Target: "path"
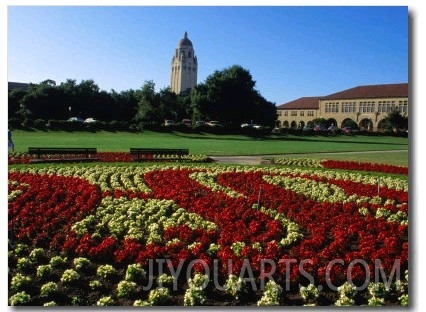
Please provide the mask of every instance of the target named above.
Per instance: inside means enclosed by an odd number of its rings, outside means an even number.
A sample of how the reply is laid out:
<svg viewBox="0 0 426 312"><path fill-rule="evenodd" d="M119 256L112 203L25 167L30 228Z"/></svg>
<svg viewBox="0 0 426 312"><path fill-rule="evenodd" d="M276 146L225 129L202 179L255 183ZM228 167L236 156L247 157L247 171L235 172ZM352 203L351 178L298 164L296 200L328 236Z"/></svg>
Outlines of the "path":
<svg viewBox="0 0 426 312"><path fill-rule="evenodd" d="M326 156L326 155L345 154L359 154L378 153L387 152L391 153L396 152L408 152L408 150L391 150L387 151L363 151L341 152L334 152L312 153L300 153L292 154L270 155L264 155L242 156L208 156L212 159L217 163L233 164L252 165L267 165L272 163L269 159L281 157L286 157L301 156L309 158L311 156L315 154L316 155L320 154Z"/></svg>

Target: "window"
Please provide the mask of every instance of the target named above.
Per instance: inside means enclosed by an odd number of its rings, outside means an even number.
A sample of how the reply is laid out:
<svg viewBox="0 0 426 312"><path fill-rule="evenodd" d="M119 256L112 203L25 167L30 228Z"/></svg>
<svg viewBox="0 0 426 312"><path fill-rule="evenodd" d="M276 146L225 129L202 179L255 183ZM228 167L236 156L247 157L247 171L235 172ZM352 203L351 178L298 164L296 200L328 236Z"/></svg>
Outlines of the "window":
<svg viewBox="0 0 426 312"><path fill-rule="evenodd" d="M277 110L277 114L278 116L282 116L282 111L281 110Z"/></svg>
<svg viewBox="0 0 426 312"><path fill-rule="evenodd" d="M288 111L285 111L284 114L284 116L288 116Z"/></svg>
<svg viewBox="0 0 426 312"><path fill-rule="evenodd" d="M304 111L300 111L300 116L304 116Z"/></svg>
<svg viewBox="0 0 426 312"><path fill-rule="evenodd" d="M291 111L291 116L297 116L297 111Z"/></svg>

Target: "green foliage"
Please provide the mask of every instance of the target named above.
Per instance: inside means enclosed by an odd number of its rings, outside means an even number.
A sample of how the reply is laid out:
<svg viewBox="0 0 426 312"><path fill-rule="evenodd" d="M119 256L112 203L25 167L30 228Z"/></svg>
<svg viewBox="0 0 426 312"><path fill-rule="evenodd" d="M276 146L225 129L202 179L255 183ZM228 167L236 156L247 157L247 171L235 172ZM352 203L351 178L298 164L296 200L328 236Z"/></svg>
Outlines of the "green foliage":
<svg viewBox="0 0 426 312"><path fill-rule="evenodd" d="M335 303L336 306L351 306L355 304L354 298L356 291L356 287L348 282L345 282L344 284L339 287L338 288L339 297L337 301Z"/></svg>
<svg viewBox="0 0 426 312"><path fill-rule="evenodd" d="M50 265L54 268L62 268L66 266L67 264L67 259L68 258L59 256L55 256L50 259Z"/></svg>
<svg viewBox="0 0 426 312"><path fill-rule="evenodd" d="M100 289L102 287L102 283L100 281L96 280L93 280L89 282L89 285L90 289L95 290Z"/></svg>
<svg viewBox="0 0 426 312"><path fill-rule="evenodd" d="M272 280L269 280L265 287L265 289L264 293L262 297L257 303L258 306L277 306L280 304L282 292L282 287Z"/></svg>
<svg viewBox="0 0 426 312"><path fill-rule="evenodd" d="M111 296L105 296L101 297L97 302L97 305L100 306L112 306L116 303L115 302L112 298Z"/></svg>
<svg viewBox="0 0 426 312"><path fill-rule="evenodd" d="M32 264L33 266L33 262L30 258L26 257L22 257L24 258L19 258L17 261L17 266L18 270L23 271L27 269L31 268Z"/></svg>
<svg viewBox="0 0 426 312"><path fill-rule="evenodd" d="M91 264L90 260L86 258L82 257L78 257L73 260L73 264L76 270L79 271L83 271L89 268Z"/></svg>
<svg viewBox="0 0 426 312"><path fill-rule="evenodd" d="M409 303L408 294L404 294L402 295L398 298L400 301L401 306L408 306Z"/></svg>
<svg viewBox="0 0 426 312"><path fill-rule="evenodd" d="M132 296L136 291L137 285L135 282L124 280L123 280L119 282L117 286L117 297L120 298L128 298Z"/></svg>
<svg viewBox="0 0 426 312"><path fill-rule="evenodd" d="M11 290L17 291L21 290L25 287L31 283L31 278L20 273L17 273L16 275L12 277L10 285Z"/></svg>
<svg viewBox="0 0 426 312"><path fill-rule="evenodd" d="M126 271L125 280L130 281L137 281L137 280L145 278L146 274L145 270L143 269L141 264L139 263L135 263L137 264L129 264Z"/></svg>
<svg viewBox="0 0 426 312"><path fill-rule="evenodd" d="M72 269L68 269L64 271L61 277L60 281L64 283L71 283L79 280L80 278L80 274L74 270Z"/></svg>
<svg viewBox="0 0 426 312"><path fill-rule="evenodd" d="M230 274L225 284L225 291L236 299L238 300L239 296L243 293L247 292L245 281L240 277L238 277L234 274Z"/></svg>
<svg viewBox="0 0 426 312"><path fill-rule="evenodd" d="M237 64L220 71L216 71L206 78L204 85L206 87L197 89L197 97L192 97L192 101L200 100L200 102L192 102L197 108L202 115L207 116L212 120L219 120L223 122L232 124L236 127L239 127L241 123L253 121L253 122L267 126L273 127L276 119L276 109L275 105L263 98L255 88L255 83L249 71L238 65Z"/></svg>
<svg viewBox="0 0 426 312"><path fill-rule="evenodd" d="M155 306L160 305L164 305L168 302L170 293L168 288L167 288L162 287L158 288L151 290L149 294L148 301L150 304Z"/></svg>
<svg viewBox="0 0 426 312"><path fill-rule="evenodd" d="M189 287L186 291L184 295L184 305L187 306L195 306L202 305L205 303L206 297L204 290L208 283L208 277L209 276L198 273L196 274L195 274L193 278L188 280L188 283Z"/></svg>
<svg viewBox="0 0 426 312"><path fill-rule="evenodd" d="M107 278L115 274L116 274L116 270L112 265L106 264L104 265L100 265L97 269L97 271L96 276L102 278Z"/></svg>
<svg viewBox="0 0 426 312"><path fill-rule="evenodd" d="M43 257L45 254L45 252L43 248L33 248L31 252L30 253L29 258L33 261L40 261Z"/></svg>
<svg viewBox="0 0 426 312"><path fill-rule="evenodd" d="M407 116L401 114L398 109L393 109L392 111L388 113L383 122L383 126L389 130L393 130L393 129L397 130L408 129L408 117L405 117Z"/></svg>
<svg viewBox="0 0 426 312"><path fill-rule="evenodd" d="M319 291L317 287L314 286L316 285L310 284L308 286L304 287L302 286L299 291L301 296L305 301L308 305L309 304L315 303L319 295Z"/></svg>
<svg viewBox="0 0 426 312"><path fill-rule="evenodd" d="M9 299L9 304L12 306L22 306L28 304L31 298L31 296L24 291L22 291L12 295Z"/></svg>
<svg viewBox="0 0 426 312"><path fill-rule="evenodd" d="M39 265L37 268L36 276L42 279L44 279L48 277L52 274L52 266L49 264L45 264L47 265Z"/></svg>
<svg viewBox="0 0 426 312"><path fill-rule="evenodd" d="M52 295L58 291L58 287L57 283L53 282L49 282L47 283L42 285L40 289L40 296L43 297L47 297L51 295Z"/></svg>
<svg viewBox="0 0 426 312"><path fill-rule="evenodd" d="M157 283L161 288L164 284L164 286L170 286L172 285L174 281L174 277L165 273L164 273L157 278Z"/></svg>

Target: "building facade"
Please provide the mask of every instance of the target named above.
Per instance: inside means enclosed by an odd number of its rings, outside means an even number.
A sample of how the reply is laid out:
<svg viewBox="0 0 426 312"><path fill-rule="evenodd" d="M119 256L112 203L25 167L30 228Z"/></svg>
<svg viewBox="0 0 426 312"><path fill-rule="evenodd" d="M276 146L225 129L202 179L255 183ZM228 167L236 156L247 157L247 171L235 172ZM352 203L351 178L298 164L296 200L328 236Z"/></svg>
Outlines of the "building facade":
<svg viewBox="0 0 426 312"><path fill-rule="evenodd" d="M390 84L359 86L325 96L319 97L302 98L288 103L283 104L277 107L278 117L278 126L283 127L297 128L303 126L309 122L316 118L325 118L332 124L340 128L349 120L356 122L361 130L366 130L377 131L383 128L383 122L387 115L394 109L398 109L401 114L408 117L408 83L403 83L399 84Z"/></svg>
<svg viewBox="0 0 426 312"><path fill-rule="evenodd" d="M198 64L192 42L188 38L187 32L185 32L184 37L179 41L172 59L171 70L171 90L177 94L181 92L191 88L197 84L197 80Z"/></svg>

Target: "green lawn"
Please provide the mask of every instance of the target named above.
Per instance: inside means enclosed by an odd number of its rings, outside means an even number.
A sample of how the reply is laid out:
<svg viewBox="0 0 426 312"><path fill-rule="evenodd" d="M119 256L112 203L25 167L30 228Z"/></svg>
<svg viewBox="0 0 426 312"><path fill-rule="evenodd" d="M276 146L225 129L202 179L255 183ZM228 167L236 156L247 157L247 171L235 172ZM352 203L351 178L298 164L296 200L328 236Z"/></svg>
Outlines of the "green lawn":
<svg viewBox="0 0 426 312"><path fill-rule="evenodd" d="M38 147L95 147L100 151L128 151L130 147L188 148L192 154L204 154L213 156L222 155L274 155L302 153L346 152L355 151L373 151L408 150L408 138L403 138L380 136L329 136L271 136L263 138L256 138L238 135L189 134L176 132L172 133L162 133L147 131L142 133L112 132L101 131L94 133L90 132L40 131L27 131L17 130L12 133L16 152L26 152L29 146ZM388 153L390 161L396 157L404 159L408 165L408 151L400 153ZM371 157L381 160L382 156L350 155L352 159L365 161ZM344 160L347 156L339 154ZM316 157L325 157L321 155Z"/></svg>

